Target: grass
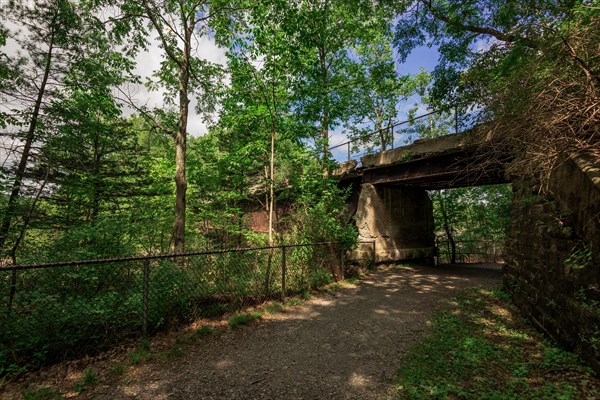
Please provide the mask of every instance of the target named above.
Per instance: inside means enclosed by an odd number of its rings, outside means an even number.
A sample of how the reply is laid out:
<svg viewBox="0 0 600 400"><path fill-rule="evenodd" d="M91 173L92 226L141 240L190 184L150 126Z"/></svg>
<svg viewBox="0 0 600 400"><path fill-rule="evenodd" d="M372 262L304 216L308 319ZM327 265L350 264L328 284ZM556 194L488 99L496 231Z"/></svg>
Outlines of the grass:
<svg viewBox="0 0 600 400"><path fill-rule="evenodd" d="M237 328L239 326L247 324L262 317L261 313L257 311L252 311L248 313L242 313L231 316L228 321L229 326L233 329Z"/></svg>
<svg viewBox="0 0 600 400"><path fill-rule="evenodd" d="M294 307L299 305L303 303L303 300L298 298L292 298L284 303L284 306L287 307Z"/></svg>
<svg viewBox="0 0 600 400"><path fill-rule="evenodd" d="M119 363L117 363L112 366L111 366L109 370L109 374L113 376L120 376L124 375L127 371L127 366L124 366L126 365Z"/></svg>
<svg viewBox="0 0 600 400"><path fill-rule="evenodd" d="M208 326L202 326L202 327L198 329L194 332L194 336L198 338L209 335L213 333L212 329Z"/></svg>
<svg viewBox="0 0 600 400"><path fill-rule="evenodd" d="M284 306L282 303L278 302L272 302L261 309L262 312L268 314L274 314L282 312L284 310Z"/></svg>
<svg viewBox="0 0 600 400"><path fill-rule="evenodd" d="M491 400L600 398L600 384L589 368L583 366L576 355L554 347L524 321L503 292L477 289L463 292L456 297L451 310L439 313L434 318L431 325L431 336L418 345L404 358L405 364L401 368L397 384L397 399L486 399Z"/></svg>
<svg viewBox="0 0 600 400"><path fill-rule="evenodd" d="M172 346L168 349L164 351L156 352L155 356L157 360L167 361L171 361L178 358L182 357L185 353L184 352L180 346L176 344Z"/></svg>
<svg viewBox="0 0 600 400"><path fill-rule="evenodd" d="M78 393L82 393L88 388L96 384L97 380L96 374L93 369L89 369L85 371L85 372L82 378L78 381L74 383L74 390Z"/></svg>
<svg viewBox="0 0 600 400"><path fill-rule="evenodd" d="M151 357L150 344L149 340L141 340L137 347L131 352L129 356L129 360L132 365L137 365L147 360Z"/></svg>
<svg viewBox="0 0 600 400"><path fill-rule="evenodd" d="M45 387L38 387L31 385L23 392L23 400L53 400L61 398L60 393L55 388Z"/></svg>

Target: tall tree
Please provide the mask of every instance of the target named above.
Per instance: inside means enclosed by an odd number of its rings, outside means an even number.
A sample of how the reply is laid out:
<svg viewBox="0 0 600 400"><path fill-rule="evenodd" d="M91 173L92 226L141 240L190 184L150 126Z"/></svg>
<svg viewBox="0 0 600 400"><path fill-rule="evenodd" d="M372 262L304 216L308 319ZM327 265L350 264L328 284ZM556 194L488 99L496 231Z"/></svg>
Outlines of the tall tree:
<svg viewBox="0 0 600 400"><path fill-rule="evenodd" d="M289 63L296 76L295 87L295 109L301 119L315 131L313 137L322 156L322 162L327 175L330 168L329 161L329 147L330 131L348 119L350 112L350 102L353 95L351 86L348 80L349 70L352 64L348 50L364 35L368 35L367 31L376 6L371 1L305 0L286 5L282 10L285 20L283 24L293 56Z"/></svg>
<svg viewBox="0 0 600 400"><path fill-rule="evenodd" d="M361 148L366 145L368 151L375 148L379 151L386 150L393 142L393 127L398 115L398 108L401 103L405 103L413 96L424 96L431 79L429 74L422 70L417 74L409 74L399 75L392 48L391 29L387 20L383 19L371 29L372 35L355 46L356 58L355 64L352 69L353 96L351 100L351 108L353 112L349 120L345 124L356 147Z"/></svg>
<svg viewBox="0 0 600 400"><path fill-rule="evenodd" d="M4 97L10 106L11 121L6 128L11 131L8 135L16 137L22 148L19 155L16 151L13 156L14 166L10 172L12 182L9 195L0 226L0 249L4 247L16 213L26 176L26 171L32 159L35 143L44 140L43 131L48 129L46 109L57 87L62 83L62 79L69 64L75 60L84 57L81 47L93 37L97 38L102 30L95 19L89 17L89 9L83 6L79 7L67 0L53 0L51 1L35 1L31 3L11 2L3 4L0 10L3 20L11 24L1 28L10 43L18 47L20 51L14 61L10 64L13 84L2 89Z"/></svg>
<svg viewBox="0 0 600 400"><path fill-rule="evenodd" d="M175 173L176 194L175 199L175 214L173 236L174 250L182 253L185 249L186 205L187 182L186 177L186 151L191 97L197 96L199 100L198 104L202 112L210 112L214 104L212 100L213 85L219 80L218 68L205 60L197 57L194 50L198 44L199 37L209 34L209 23L218 14L223 12L224 3L218 1L174 0L144 0L140 2L127 0L120 4L126 24L133 24L136 41L148 44L145 34L155 34L164 59L159 70L155 72L156 81L149 85L155 89L164 88L165 104L177 107L177 128L170 132L174 140L176 168ZM122 30L122 24L117 23L118 30Z"/></svg>

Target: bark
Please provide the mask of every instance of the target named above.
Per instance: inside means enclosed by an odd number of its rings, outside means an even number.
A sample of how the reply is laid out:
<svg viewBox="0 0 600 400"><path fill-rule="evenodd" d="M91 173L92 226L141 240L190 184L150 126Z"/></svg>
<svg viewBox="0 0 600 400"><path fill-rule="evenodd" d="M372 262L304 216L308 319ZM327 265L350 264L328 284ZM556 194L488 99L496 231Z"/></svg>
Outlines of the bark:
<svg viewBox="0 0 600 400"><path fill-rule="evenodd" d="M101 192L100 185L100 161L102 157L99 140L99 135L95 133L94 138L94 149L92 171L92 177L91 184L92 182L91 200L90 221L95 221L99 215L100 205Z"/></svg>
<svg viewBox="0 0 600 400"><path fill-rule="evenodd" d="M268 220L269 225L268 232L269 246L273 246L274 242L273 237L274 225L274 219L273 221L275 204L274 197L274 160L276 129L277 107L277 100L274 83L271 92L271 98L273 103L273 107L271 111L271 144L270 151L269 174L269 200L268 204L269 212ZM275 250L271 247L269 250L268 262L265 283L265 293L270 293L270 286L273 252Z"/></svg>
<svg viewBox="0 0 600 400"><path fill-rule="evenodd" d="M16 254L26 232L37 203L44 189L47 182L49 173L51 167L49 164L46 171L46 175L33 201L25 218L18 237L10 250L9 255L11 257L13 265L17 264ZM12 311L12 307L16 293L17 279L17 271L13 270L11 275L9 292L6 315L8 316Z"/></svg>
<svg viewBox="0 0 600 400"><path fill-rule="evenodd" d="M344 279L343 262L339 256L339 252L336 247L333 243L327 243L328 250L331 262L331 272L336 282L342 281Z"/></svg>
<svg viewBox="0 0 600 400"><path fill-rule="evenodd" d="M451 248L450 251L450 263L455 265L456 261L456 244L451 231L449 224L447 212L444 199L440 192L439 196L440 202L440 207L442 214L444 229L448 238L448 242Z"/></svg>
<svg viewBox="0 0 600 400"><path fill-rule="evenodd" d="M185 251L186 198L187 185L186 176L186 154L187 132L187 124L189 108L188 86L189 84L190 62L192 28L186 26L184 46L183 53L180 64L179 87L179 109L178 130L175 135L176 167L175 179L176 187L175 215L174 232L173 236L174 242L174 252L180 253Z"/></svg>
<svg viewBox="0 0 600 400"><path fill-rule="evenodd" d="M319 58L324 96L323 101L324 101L322 114L321 117L321 133L323 144L323 155L324 175L325 177L329 176L329 168L328 164L329 156L329 124L330 114L329 105L328 70L326 62L326 51L322 46L319 50Z"/></svg>
<svg viewBox="0 0 600 400"><path fill-rule="evenodd" d="M0 250L3 249L9 232L20 194L24 176L34 140L41 107L50 73L52 63L54 47L55 33L54 27L56 15L50 24L51 28L46 56L46 60L43 77L39 87L30 122L26 136L22 154L17 169L5 213L2 219L2 223L0 227Z"/></svg>
<svg viewBox="0 0 600 400"><path fill-rule="evenodd" d="M178 92L179 98L179 105L178 128L174 135L176 164L175 181L176 186L175 215L173 233L173 246L176 253L185 252L186 198L187 185L186 176L186 161L187 127L189 108L189 98L188 93L189 89L191 49L191 42L195 26L195 22L203 19L196 20L195 13L186 13L181 9L180 20L182 27L181 34L177 33L172 25L160 14L160 10L151 8L147 0L143 2L147 17L154 27L162 44L163 49L170 60L177 65L179 72ZM178 55L173 49L169 36L170 32L177 34L183 43L182 55Z"/></svg>

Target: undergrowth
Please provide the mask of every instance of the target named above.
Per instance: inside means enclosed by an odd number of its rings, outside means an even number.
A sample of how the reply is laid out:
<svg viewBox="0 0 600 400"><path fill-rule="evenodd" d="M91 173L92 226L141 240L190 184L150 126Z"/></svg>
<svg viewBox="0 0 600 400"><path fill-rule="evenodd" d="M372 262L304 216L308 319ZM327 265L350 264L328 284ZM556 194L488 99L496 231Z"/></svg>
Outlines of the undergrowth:
<svg viewBox="0 0 600 400"><path fill-rule="evenodd" d="M463 292L455 298L451 310L438 313L432 321L430 337L413 349L404 359L405 363L400 371L397 386L397 399L500 399L504 400L531 399L563 399L600 398L600 383L589 368L584 367L576 355L554 347L524 321L503 292L478 289Z"/></svg>

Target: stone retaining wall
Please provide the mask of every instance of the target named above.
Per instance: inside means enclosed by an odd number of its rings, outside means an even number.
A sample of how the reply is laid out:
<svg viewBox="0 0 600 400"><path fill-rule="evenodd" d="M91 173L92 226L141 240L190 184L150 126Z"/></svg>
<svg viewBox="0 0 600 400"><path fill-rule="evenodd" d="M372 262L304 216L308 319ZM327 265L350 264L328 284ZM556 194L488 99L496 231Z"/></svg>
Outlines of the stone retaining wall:
<svg viewBox="0 0 600 400"><path fill-rule="evenodd" d="M505 268L504 282L506 288L513 296L515 302L533 322L554 339L568 348L577 351L600 374L600 263L598 250L600 219L600 183L595 177L596 170L588 163L582 163L581 159L565 159L559 164L550 182L551 196L538 196L530 183L515 183L512 214Z"/></svg>

